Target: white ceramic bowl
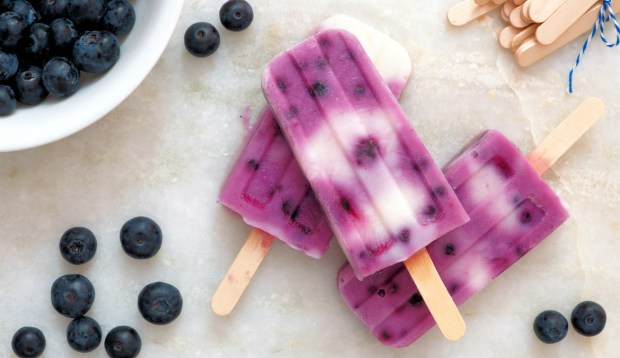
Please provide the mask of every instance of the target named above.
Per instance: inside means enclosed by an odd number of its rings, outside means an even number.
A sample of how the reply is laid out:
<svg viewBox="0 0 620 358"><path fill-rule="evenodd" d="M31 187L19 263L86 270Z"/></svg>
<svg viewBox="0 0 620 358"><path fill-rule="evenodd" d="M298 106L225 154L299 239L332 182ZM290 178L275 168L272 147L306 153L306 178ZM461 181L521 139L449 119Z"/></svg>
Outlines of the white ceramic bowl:
<svg viewBox="0 0 620 358"><path fill-rule="evenodd" d="M12 151L30 148L49 143L66 137L85 128L104 116L122 102L141 82L153 67L163 52L173 32L183 5L183 0L134 0L133 4L136 12L136 22L133 29L122 41L120 58L116 65L108 72L82 82L80 89L70 97L62 99L53 99L51 95L41 104L30 107L19 105L14 113L5 117L0 117L0 152Z"/></svg>

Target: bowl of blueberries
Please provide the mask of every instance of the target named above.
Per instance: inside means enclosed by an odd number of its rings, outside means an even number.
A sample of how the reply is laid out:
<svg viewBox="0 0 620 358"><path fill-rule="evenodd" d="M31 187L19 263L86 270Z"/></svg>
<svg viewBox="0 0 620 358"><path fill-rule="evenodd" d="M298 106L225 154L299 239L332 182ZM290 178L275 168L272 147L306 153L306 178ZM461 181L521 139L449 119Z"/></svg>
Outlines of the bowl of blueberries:
<svg viewBox="0 0 620 358"><path fill-rule="evenodd" d="M183 5L183 0L0 0L0 152L16 151L46 144L66 137L94 123L120 104L142 81L153 67L163 52L173 32Z"/></svg>

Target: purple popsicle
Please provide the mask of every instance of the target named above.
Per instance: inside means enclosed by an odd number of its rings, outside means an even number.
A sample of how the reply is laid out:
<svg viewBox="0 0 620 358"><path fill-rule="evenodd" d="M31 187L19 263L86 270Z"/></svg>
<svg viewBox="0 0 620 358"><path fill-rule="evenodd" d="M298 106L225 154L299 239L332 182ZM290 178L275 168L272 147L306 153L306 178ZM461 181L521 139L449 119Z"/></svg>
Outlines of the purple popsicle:
<svg viewBox="0 0 620 358"><path fill-rule="evenodd" d="M244 221L254 227L249 237L214 296L212 303L213 310L219 314L227 314L233 308L276 236L291 247L315 258L321 258L327 249L333 235L321 210L278 125L269 108L265 107L259 117L255 129L249 137L221 191L219 201L242 216ZM400 96L411 72L411 61L405 49L397 42L371 27L346 15L336 15L324 21L318 28L344 28L358 37L395 95Z"/></svg>
<svg viewBox="0 0 620 358"><path fill-rule="evenodd" d="M263 90L276 118L317 198L338 241L358 278L363 278L391 265L405 260L437 238L467 221L468 217L446 179L435 163L386 85L382 80L355 37L346 31L328 30L311 37L274 58L267 66L263 76Z"/></svg>
<svg viewBox="0 0 620 358"><path fill-rule="evenodd" d="M596 99L588 99L531 153L526 159L514 145L499 132L492 130L486 132L467 146L461 154L445 167L445 174L471 218L469 222L430 244L427 248L444 283L449 290L456 304L460 304L483 288L551 233L568 218L568 213L555 193L540 177L603 113L602 103ZM432 327L435 323L417 287L412 283L404 266L399 263L361 281L357 280L351 266L345 265L338 274L338 288L343 299L349 307L382 343L398 347L408 346Z"/></svg>

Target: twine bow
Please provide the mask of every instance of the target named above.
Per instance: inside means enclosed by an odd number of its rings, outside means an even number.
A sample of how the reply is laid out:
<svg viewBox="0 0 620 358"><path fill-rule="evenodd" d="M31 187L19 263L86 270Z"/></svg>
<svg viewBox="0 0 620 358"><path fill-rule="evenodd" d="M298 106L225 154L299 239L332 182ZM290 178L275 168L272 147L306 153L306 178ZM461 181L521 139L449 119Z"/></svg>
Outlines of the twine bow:
<svg viewBox="0 0 620 358"><path fill-rule="evenodd" d="M612 47L620 45L620 26L615 15L614 15L612 7L612 0L603 0L603 3L601 7L595 23L589 36L584 43L580 52L577 57L576 61L569 73L568 93L573 93L573 75L575 70L579 64L590 42L596 34L597 31L599 31L601 39L606 46L611 48ZM609 41L605 35L604 28L605 23L609 22L612 21L616 32L616 38L615 42Z"/></svg>

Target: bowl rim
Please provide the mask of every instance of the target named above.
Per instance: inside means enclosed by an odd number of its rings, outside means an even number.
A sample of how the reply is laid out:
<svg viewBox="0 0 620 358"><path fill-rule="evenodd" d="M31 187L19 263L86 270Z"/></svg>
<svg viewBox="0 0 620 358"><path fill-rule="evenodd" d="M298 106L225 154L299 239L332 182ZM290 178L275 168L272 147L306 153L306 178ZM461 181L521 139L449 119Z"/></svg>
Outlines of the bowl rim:
<svg viewBox="0 0 620 358"><path fill-rule="evenodd" d="M121 56L117 64L109 71L94 79L91 74L81 73L84 80L79 90L70 97L62 99L48 98L40 105L29 107L19 105L14 113L5 117L0 117L0 153L30 149L63 139L84 129L96 122L113 110L127 98L143 81L157 63L167 46L176 28L183 6L184 0L140 0L133 3L137 14L141 14L140 7L149 6L151 10L143 17L137 16L136 25L132 31L122 39ZM131 49L130 56L124 56L123 45L137 41L139 36L143 36L140 40L140 50ZM150 26L147 31L139 26L146 21L156 25ZM105 88L109 89L103 95L100 90ZM147 20L148 15L156 16Z"/></svg>

